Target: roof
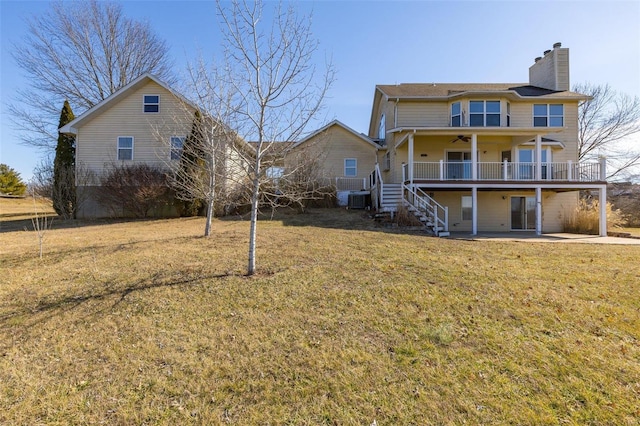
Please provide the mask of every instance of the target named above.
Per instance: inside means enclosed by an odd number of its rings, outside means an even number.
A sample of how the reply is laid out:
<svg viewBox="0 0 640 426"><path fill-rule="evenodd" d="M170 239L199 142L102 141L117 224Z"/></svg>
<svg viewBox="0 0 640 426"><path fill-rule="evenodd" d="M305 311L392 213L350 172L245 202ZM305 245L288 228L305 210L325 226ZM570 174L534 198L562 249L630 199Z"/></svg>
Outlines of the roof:
<svg viewBox="0 0 640 426"><path fill-rule="evenodd" d="M62 133L66 133L77 134L77 127L85 121L122 98L129 90L139 87L149 81L153 81L180 99L188 105L196 109L197 109L195 105L186 99L180 94L172 89L165 83L150 73L145 73L121 88L64 126L58 130Z"/></svg>
<svg viewBox="0 0 640 426"><path fill-rule="evenodd" d="M292 147L292 149L302 144L328 129L333 126L338 126L342 128L375 148L378 149L383 148L374 142L374 141L364 134L358 132L343 123L338 120L334 120L317 130L313 132L301 140L295 143Z"/></svg>
<svg viewBox="0 0 640 426"><path fill-rule="evenodd" d="M485 83L481 84L471 83L404 83L396 85L377 85L376 89L380 91L388 97L400 99L435 98L453 98L457 96L472 94L510 93L519 97L553 97L574 98L577 100L586 98L586 96L575 92L567 91L555 91L542 88L521 83Z"/></svg>

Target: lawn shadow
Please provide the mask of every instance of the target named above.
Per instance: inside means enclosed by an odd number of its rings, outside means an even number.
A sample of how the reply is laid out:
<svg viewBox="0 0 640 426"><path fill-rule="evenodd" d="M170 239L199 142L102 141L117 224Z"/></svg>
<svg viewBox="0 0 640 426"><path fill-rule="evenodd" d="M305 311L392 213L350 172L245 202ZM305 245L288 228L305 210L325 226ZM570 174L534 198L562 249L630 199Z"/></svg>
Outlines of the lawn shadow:
<svg viewBox="0 0 640 426"><path fill-rule="evenodd" d="M49 295L33 303L24 302L24 296L19 294L8 295L7 300L23 300L23 304L9 309L0 315L0 330L13 329L17 328L28 329L46 322L63 314L77 309L90 301L106 301L114 297L113 303L107 303L99 309L92 310L88 315L95 315L118 306L129 294L153 289L177 287L194 284L206 280L218 280L239 275L226 272L217 274L191 274L181 279L173 279L158 273L154 275L123 286L115 284L110 284L95 286L87 291L75 294L57 295ZM3 339L5 345L12 346L8 339ZM179 276L184 274L173 274Z"/></svg>

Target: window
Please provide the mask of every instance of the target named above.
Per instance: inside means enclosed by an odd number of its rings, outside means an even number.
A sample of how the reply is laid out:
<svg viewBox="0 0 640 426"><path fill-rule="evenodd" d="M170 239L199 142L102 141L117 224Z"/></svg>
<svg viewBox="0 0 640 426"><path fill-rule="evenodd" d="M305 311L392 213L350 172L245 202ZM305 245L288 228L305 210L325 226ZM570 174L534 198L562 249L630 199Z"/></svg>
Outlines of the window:
<svg viewBox="0 0 640 426"><path fill-rule="evenodd" d="M462 125L461 116L461 104L460 102L456 102L451 104L451 126L454 127L459 127Z"/></svg>
<svg viewBox="0 0 640 426"><path fill-rule="evenodd" d="M184 137L172 136L170 140L170 160L179 160L181 156L182 151L185 139Z"/></svg>
<svg viewBox="0 0 640 426"><path fill-rule="evenodd" d="M386 127L385 116L384 113L381 117L379 125L378 137L380 140L384 140L386 137Z"/></svg>
<svg viewBox="0 0 640 426"><path fill-rule="evenodd" d="M507 104L507 116L506 114L507 124L506 122L507 127L510 127L511 115L510 107L510 103L508 101Z"/></svg>
<svg viewBox="0 0 640 426"><path fill-rule="evenodd" d="M118 137L117 154L117 160L133 160L133 137L126 136L124 137Z"/></svg>
<svg viewBox="0 0 640 426"><path fill-rule="evenodd" d="M564 122L563 118L564 112L563 104L534 104L533 109L533 121L534 127L564 127Z"/></svg>
<svg viewBox="0 0 640 426"><path fill-rule="evenodd" d="M496 126L500 126L500 101L470 101L470 126L485 127Z"/></svg>
<svg viewBox="0 0 640 426"><path fill-rule="evenodd" d="M146 113L158 113L159 111L159 96L157 95L144 95L143 104L143 111Z"/></svg>
<svg viewBox="0 0 640 426"><path fill-rule="evenodd" d="M462 196L461 201L461 217L463 221L472 220L472 197L470 196Z"/></svg>
<svg viewBox="0 0 640 426"><path fill-rule="evenodd" d="M390 170L391 162L390 153L388 150L384 156L384 165L383 163L384 170Z"/></svg>
<svg viewBox="0 0 640 426"><path fill-rule="evenodd" d="M357 175L357 159L353 158L348 158L344 160L344 175L347 177L356 177Z"/></svg>

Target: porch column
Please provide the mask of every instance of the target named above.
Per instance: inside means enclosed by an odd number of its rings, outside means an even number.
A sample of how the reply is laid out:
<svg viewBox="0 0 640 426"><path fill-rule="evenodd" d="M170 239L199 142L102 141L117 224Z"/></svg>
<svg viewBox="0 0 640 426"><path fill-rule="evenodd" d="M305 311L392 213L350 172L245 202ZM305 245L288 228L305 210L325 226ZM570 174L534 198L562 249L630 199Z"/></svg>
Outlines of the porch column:
<svg viewBox="0 0 640 426"><path fill-rule="evenodd" d="M410 182L411 185L413 185L413 180L414 158L414 135L410 133L408 140L408 178Z"/></svg>
<svg viewBox="0 0 640 426"><path fill-rule="evenodd" d="M542 235L542 192L541 187L537 187L535 191L535 199L536 205L535 209L536 215L536 235Z"/></svg>
<svg viewBox="0 0 640 426"><path fill-rule="evenodd" d="M541 156L542 148L541 150L542 135L537 134L535 140L535 155L536 159L535 164L535 179L539 181L542 180L542 163L541 159L542 155Z"/></svg>
<svg viewBox="0 0 640 426"><path fill-rule="evenodd" d="M474 186L472 189L472 235L477 235L478 229L478 206L477 191L477 187Z"/></svg>
<svg viewBox="0 0 640 426"><path fill-rule="evenodd" d="M607 236L607 208L606 210L607 202L607 194L606 185L602 185L599 190L599 234L603 237Z"/></svg>
<svg viewBox="0 0 640 426"><path fill-rule="evenodd" d="M477 143L477 136L476 134L472 134L471 141L471 149L472 171L472 180L475 180L474 181L478 179L478 166Z"/></svg>

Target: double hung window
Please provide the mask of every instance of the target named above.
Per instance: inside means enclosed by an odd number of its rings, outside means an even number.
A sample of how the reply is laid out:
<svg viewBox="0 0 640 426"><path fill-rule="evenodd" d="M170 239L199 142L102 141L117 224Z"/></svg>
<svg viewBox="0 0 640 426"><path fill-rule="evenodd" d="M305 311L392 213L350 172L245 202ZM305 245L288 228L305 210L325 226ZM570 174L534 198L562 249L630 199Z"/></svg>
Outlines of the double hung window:
<svg viewBox="0 0 640 426"><path fill-rule="evenodd" d="M159 111L159 95L144 95L143 100L143 112L146 113L158 113Z"/></svg>
<svg viewBox="0 0 640 426"><path fill-rule="evenodd" d="M470 101L469 105L470 115L469 113L470 121L470 126L481 127L487 127L500 126L500 101Z"/></svg>
<svg viewBox="0 0 640 426"><path fill-rule="evenodd" d="M170 139L170 160L179 160L181 156L185 138L184 137L172 136Z"/></svg>
<svg viewBox="0 0 640 426"><path fill-rule="evenodd" d="M344 161L344 176L347 177L356 177L357 175L357 159L353 158L346 158Z"/></svg>
<svg viewBox="0 0 640 426"><path fill-rule="evenodd" d="M454 127L458 127L462 126L461 109L461 104L460 102L456 102L451 104L451 126Z"/></svg>
<svg viewBox="0 0 640 426"><path fill-rule="evenodd" d="M563 121L564 111L563 104L534 104L533 109L533 123L534 127L564 127L564 119Z"/></svg>
<svg viewBox="0 0 640 426"><path fill-rule="evenodd" d="M119 136L117 142L117 160L133 160L133 146L134 138L130 136Z"/></svg>

